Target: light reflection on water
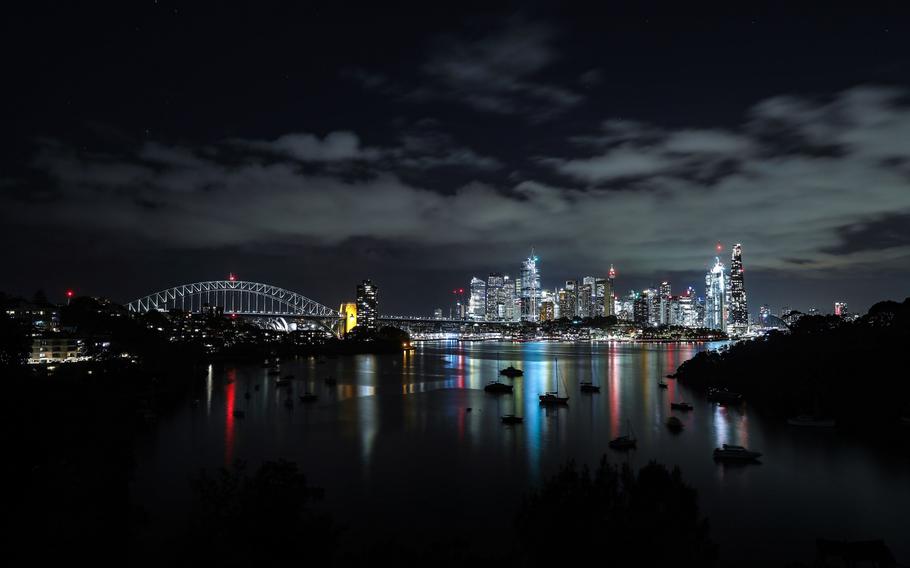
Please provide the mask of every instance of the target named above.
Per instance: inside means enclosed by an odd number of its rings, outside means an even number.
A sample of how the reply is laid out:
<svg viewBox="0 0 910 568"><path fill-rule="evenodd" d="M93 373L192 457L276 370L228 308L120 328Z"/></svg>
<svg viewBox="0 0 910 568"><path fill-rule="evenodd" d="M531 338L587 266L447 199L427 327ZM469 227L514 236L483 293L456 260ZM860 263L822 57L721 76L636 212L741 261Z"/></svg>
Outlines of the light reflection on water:
<svg viewBox="0 0 910 568"><path fill-rule="evenodd" d="M900 506L910 508L908 466L885 466L862 447L845 445L835 436L796 433L754 412L747 404L739 408L713 405L670 378L666 390L657 386L664 376L706 346L693 344L643 345L618 344L470 343L425 344L400 355L364 355L329 359L321 364L313 357L281 361L281 375L295 374L290 390L280 389L258 364L209 370L204 381L205 410L187 407L160 419L155 434L139 446L134 492L143 504L161 517L178 516L189 497L185 478L202 467L217 467L235 459L258 460L283 458L297 461L313 482L326 489L330 506L348 523L404 529L417 524L429 530L476 534L493 525L506 525L525 488L539 483L568 458L594 466L605 452L611 461L639 467L653 459L681 467L684 478L698 489L703 509L710 515L715 538L745 546L758 537L763 544L753 551L759 565L762 547L800 546L810 551L815 538L885 538L898 553L901 538L889 538L888 514L878 509ZM765 453L762 465L733 468L713 463L712 449L725 443L746 446ZM554 358L558 359L560 393L568 386L569 405L561 408L541 408L537 395L556 388ZM609 439L625 433L629 422L640 442L637 451L622 454L606 449ZM835 512L858 509L849 487L862 485L866 512L852 520ZM515 385L513 395L490 395L481 389L496 377ZM686 426L680 434L671 434L664 423L673 414ZM499 376L498 370L511 364L525 371L514 380ZM581 394L577 383L590 380L602 387L599 394ZM668 402L682 400L695 404L692 412L670 411ZM499 423L501 414L524 415L524 424L508 426ZM306 390L317 393L318 401L303 405L296 398ZM799 527L826 526L823 535ZM245 410L245 419L234 419L234 409ZM325 385L326 376L336 377L337 385ZM760 526L766 534L746 534ZM283 405L288 397L294 402L292 410Z"/></svg>

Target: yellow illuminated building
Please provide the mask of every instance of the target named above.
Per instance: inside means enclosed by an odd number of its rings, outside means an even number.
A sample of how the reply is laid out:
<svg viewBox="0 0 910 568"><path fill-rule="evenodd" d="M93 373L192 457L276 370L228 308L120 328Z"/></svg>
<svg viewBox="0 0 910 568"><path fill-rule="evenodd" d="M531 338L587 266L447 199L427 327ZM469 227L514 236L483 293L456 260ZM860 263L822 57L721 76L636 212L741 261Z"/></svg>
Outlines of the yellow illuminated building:
<svg viewBox="0 0 910 568"><path fill-rule="evenodd" d="M344 319L342 323L342 333L346 334L357 325L357 307L356 302L346 302L340 305L340 311L343 315Z"/></svg>

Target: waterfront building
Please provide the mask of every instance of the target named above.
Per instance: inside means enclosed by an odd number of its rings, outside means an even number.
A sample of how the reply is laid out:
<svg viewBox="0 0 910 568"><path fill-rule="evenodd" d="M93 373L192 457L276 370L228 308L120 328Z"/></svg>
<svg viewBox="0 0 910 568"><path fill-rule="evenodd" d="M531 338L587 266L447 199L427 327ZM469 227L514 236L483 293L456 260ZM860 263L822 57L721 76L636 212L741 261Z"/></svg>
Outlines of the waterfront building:
<svg viewBox="0 0 910 568"><path fill-rule="evenodd" d="M342 334L346 334L357 325L357 302L347 302L342 303L339 310L343 317L342 324Z"/></svg>
<svg viewBox="0 0 910 568"><path fill-rule="evenodd" d="M567 280L561 294L560 317L565 317L572 320L578 314L577 305L577 281L573 280Z"/></svg>
<svg viewBox="0 0 910 568"><path fill-rule="evenodd" d="M86 359L84 339L65 334L45 333L32 338L31 348L28 360L28 364L46 364L78 361Z"/></svg>
<svg viewBox="0 0 910 568"><path fill-rule="evenodd" d="M367 279L357 286L356 307L357 325L358 325L370 330L376 330L378 327L378 287L372 283L372 281Z"/></svg>
<svg viewBox="0 0 910 568"><path fill-rule="evenodd" d="M486 281L472 276L470 283L470 292L467 318L472 321L483 321L486 317Z"/></svg>
<svg viewBox="0 0 910 568"><path fill-rule="evenodd" d="M539 259L534 253L533 248L531 254L526 260L522 262L521 271L521 293L520 297L521 315L521 320L534 322L539 320L539 308L541 285L539 266Z"/></svg>
<svg viewBox="0 0 910 568"><path fill-rule="evenodd" d="M434 319L435 319L439 320L443 318L443 309L441 308L438 308L434 309Z"/></svg>
<svg viewBox="0 0 910 568"><path fill-rule="evenodd" d="M743 333L747 331L749 322L746 291L744 283L744 270L742 260L742 245L738 243L732 249L730 276L729 277L729 323L730 331L734 333Z"/></svg>
<svg viewBox="0 0 910 568"><path fill-rule="evenodd" d="M715 265L706 273L705 308L705 328L727 331L728 313L727 296L728 282L724 264L716 256Z"/></svg>

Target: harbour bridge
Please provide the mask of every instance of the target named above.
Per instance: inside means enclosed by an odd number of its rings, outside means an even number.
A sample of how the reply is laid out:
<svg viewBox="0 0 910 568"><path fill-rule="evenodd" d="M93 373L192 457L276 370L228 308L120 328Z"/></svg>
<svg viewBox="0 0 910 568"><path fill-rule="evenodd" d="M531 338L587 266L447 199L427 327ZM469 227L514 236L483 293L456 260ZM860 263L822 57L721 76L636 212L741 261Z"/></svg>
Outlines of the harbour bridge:
<svg viewBox="0 0 910 568"><path fill-rule="evenodd" d="M225 280L213 280L179 285L156 292L129 302L127 306L130 312L167 311L175 309L192 313L202 313L208 310L218 310L227 315L240 316L256 319L260 323L272 328L288 330L299 321L309 321L339 334L343 315L340 311L332 309L298 293L269 284L240 280L231 275Z"/></svg>
<svg viewBox="0 0 910 568"><path fill-rule="evenodd" d="M301 322L324 328L337 336L341 334L345 315L341 311L330 308L298 293L271 284L240 280L231 273L226 280L213 280L177 285L131 301L127 305L129 311L137 313L177 310L193 313L203 313L214 309L226 315L250 318L260 326L287 331L298 327ZM389 325L409 331L437 327L453 329L466 323L462 320L447 318L443 319L417 316L382 315L378 318L380 325Z"/></svg>

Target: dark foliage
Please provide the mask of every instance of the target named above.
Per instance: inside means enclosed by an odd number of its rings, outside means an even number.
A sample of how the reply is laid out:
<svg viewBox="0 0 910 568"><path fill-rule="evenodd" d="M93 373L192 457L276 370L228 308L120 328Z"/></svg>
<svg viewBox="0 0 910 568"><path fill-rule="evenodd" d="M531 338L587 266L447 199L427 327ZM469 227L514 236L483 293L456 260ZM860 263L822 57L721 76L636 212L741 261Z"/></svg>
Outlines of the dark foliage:
<svg viewBox="0 0 910 568"><path fill-rule="evenodd" d="M748 400L781 415L810 414L835 418L840 427L863 429L890 426L910 410L907 405L910 385L903 375L903 353L910 341L910 297L902 303L882 302L874 305L865 316L851 322L835 316L804 316L792 325L789 333L774 332L760 339L737 343L724 352L703 352L681 365L676 374L680 381L697 388L720 387L743 393Z"/></svg>
<svg viewBox="0 0 910 568"><path fill-rule="evenodd" d="M335 553L339 531L329 516L315 511L313 505L324 497L321 489L310 487L295 463L283 461L265 462L251 475L247 473L245 462L238 461L230 468L222 468L214 477L204 472L192 480L194 504L185 554L191 564L199 563L222 566L269 566L283 564L289 560L324 564L331 561Z"/></svg>
<svg viewBox="0 0 910 568"><path fill-rule="evenodd" d="M520 552L525 562L531 565L558 565L575 563L589 558L591 549L596 548L606 561L617 566L713 566L715 559L715 547L710 539L707 520L699 516L696 491L683 482L678 467L669 472L665 466L652 462L641 469L636 476L626 464L621 468L608 464L605 456L592 475L586 467L579 471L571 460L539 490L529 494L516 518Z"/></svg>

